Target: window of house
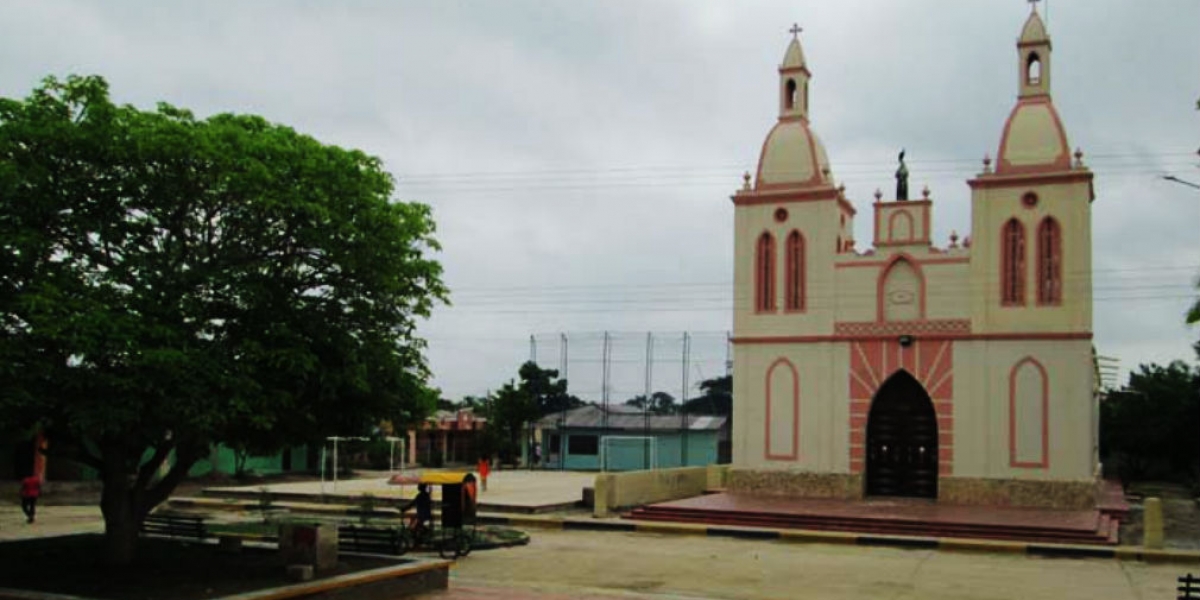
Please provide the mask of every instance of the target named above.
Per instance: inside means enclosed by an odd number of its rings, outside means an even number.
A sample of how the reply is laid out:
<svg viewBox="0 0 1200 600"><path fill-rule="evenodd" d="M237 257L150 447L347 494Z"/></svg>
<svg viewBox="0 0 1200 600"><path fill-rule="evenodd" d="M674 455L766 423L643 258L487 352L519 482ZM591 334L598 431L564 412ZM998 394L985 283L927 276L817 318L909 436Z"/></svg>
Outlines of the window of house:
<svg viewBox="0 0 1200 600"><path fill-rule="evenodd" d="M594 456L599 454L598 436L592 435L568 435L568 453L574 455L587 455Z"/></svg>

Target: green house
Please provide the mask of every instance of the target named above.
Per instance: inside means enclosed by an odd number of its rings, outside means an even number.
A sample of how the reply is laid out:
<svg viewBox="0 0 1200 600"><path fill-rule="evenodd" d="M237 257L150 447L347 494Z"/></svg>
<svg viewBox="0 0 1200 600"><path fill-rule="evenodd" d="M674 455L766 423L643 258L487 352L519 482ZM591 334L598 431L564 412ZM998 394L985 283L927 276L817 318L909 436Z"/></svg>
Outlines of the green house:
<svg viewBox="0 0 1200 600"><path fill-rule="evenodd" d="M546 416L538 422L542 444L542 467L548 469L620 471L687 466L702 466L718 462L718 449L722 438L728 436L726 417L699 415L657 415L629 407L590 405Z"/></svg>

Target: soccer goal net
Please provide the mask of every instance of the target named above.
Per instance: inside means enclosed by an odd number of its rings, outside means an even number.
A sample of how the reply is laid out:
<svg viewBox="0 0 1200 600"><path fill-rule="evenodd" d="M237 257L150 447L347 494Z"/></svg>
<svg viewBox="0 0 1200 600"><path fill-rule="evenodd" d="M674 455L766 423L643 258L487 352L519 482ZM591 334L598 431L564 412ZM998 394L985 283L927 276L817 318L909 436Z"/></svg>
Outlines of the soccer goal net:
<svg viewBox="0 0 1200 600"><path fill-rule="evenodd" d="M657 438L653 436L602 436L601 441L601 454L600 458L601 470L605 471L614 470L639 470L656 468L658 464L657 455Z"/></svg>

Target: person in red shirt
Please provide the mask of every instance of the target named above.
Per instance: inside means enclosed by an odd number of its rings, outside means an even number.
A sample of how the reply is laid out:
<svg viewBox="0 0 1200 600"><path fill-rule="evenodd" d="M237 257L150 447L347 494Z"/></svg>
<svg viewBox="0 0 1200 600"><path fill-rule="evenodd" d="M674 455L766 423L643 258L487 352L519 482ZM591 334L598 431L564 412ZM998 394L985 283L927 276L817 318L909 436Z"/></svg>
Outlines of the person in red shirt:
<svg viewBox="0 0 1200 600"><path fill-rule="evenodd" d="M479 473L483 491L487 491L487 482L490 471L490 459L486 456L481 456L478 461L477 468L478 473Z"/></svg>
<svg viewBox="0 0 1200 600"><path fill-rule="evenodd" d="M21 483L20 493L22 510L27 517L27 522L32 524L35 520L36 504L41 492L41 478L35 475L32 475L23 479Z"/></svg>

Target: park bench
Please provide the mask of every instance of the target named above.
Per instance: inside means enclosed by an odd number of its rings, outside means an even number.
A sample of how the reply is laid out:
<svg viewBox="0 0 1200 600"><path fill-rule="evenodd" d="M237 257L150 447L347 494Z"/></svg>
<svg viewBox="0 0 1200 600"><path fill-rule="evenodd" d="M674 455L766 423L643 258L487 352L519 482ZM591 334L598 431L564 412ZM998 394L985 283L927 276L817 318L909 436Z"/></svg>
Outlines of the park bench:
<svg viewBox="0 0 1200 600"><path fill-rule="evenodd" d="M408 541L404 533L399 528L389 527L375 527L348 525L340 525L338 529L338 545L340 551L401 555L408 551Z"/></svg>
<svg viewBox="0 0 1200 600"><path fill-rule="evenodd" d="M207 539L209 535L201 517L175 514L152 514L146 516L142 523L140 531L143 535L153 535L171 537L180 537L201 540Z"/></svg>
<svg viewBox="0 0 1200 600"><path fill-rule="evenodd" d="M1189 573L1178 578L1179 585L1177 589L1178 593L1177 600L1200 600L1200 578Z"/></svg>

